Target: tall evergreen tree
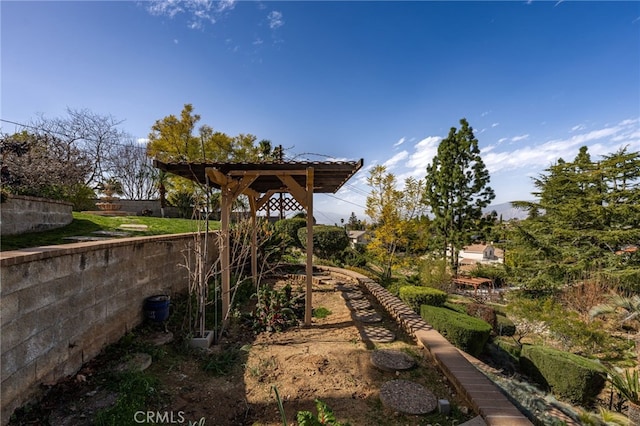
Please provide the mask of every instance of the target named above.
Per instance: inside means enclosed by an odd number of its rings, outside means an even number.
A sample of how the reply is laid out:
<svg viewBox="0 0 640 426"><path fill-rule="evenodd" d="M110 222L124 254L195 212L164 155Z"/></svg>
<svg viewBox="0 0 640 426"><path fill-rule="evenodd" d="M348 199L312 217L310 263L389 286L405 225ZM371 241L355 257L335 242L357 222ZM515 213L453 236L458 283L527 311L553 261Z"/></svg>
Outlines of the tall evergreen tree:
<svg viewBox="0 0 640 426"><path fill-rule="evenodd" d="M432 226L444 256L448 251L452 272L457 273L458 253L461 248L470 241L475 225L482 216L482 211L495 197L493 189L489 186L490 176L481 158L477 140L467 120L463 118L460 122L460 129L452 127L447 137L440 142L437 154L427 168L425 197L425 202L430 206L434 219Z"/></svg>
<svg viewBox="0 0 640 426"><path fill-rule="evenodd" d="M626 255L621 255L622 249L640 244L640 153L622 149L596 163L591 159L586 147L582 147L574 160L570 163L560 159L533 182L537 190L533 194L539 199L534 202L518 202L513 204L537 213L518 225L513 236L515 249L510 252L516 277L524 287L534 290L549 290L594 274L605 274L611 283L628 290L640 288L637 283L640 276L640 263L632 250Z"/></svg>

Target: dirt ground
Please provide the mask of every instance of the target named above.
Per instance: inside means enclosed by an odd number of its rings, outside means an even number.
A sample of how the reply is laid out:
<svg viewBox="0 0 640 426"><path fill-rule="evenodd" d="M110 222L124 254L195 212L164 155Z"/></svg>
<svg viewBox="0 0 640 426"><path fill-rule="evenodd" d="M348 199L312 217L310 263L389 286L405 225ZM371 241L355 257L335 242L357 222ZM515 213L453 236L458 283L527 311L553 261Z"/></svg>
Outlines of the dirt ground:
<svg viewBox="0 0 640 426"><path fill-rule="evenodd" d="M160 378L162 390L166 397L160 408L139 407L139 411L167 412L174 419L164 418L166 424L249 425L282 425L275 394L276 388L281 398L288 424L295 424L296 413L302 409L316 413L315 400L320 399L332 409L338 421L354 425L424 425L428 424L455 425L473 416L451 389L440 372L423 355L423 350L396 326L371 295L367 296L376 310L384 316L383 325L397 334L394 343L374 344L365 340L342 296L333 286L322 288L315 286L313 294L313 308L327 308L331 312L325 319L314 318L311 327L298 326L279 333L265 333L255 336L246 330L231 330L227 339L211 348L214 353L242 347L231 371L219 376L202 370L202 357L162 356L146 370ZM53 388L48 391L49 398L40 403L40 410L49 407L48 422L38 423L16 422L12 424L89 425L97 409L115 402L115 395L109 396L99 383L91 383L95 372L87 365L77 376L61 384L62 390ZM405 379L424 385L440 399L451 401L452 411L450 417L437 413L424 416L401 415L382 405L379 398L379 390L383 383L395 379ZM415 358L418 366L405 372L382 372L372 365L370 359L372 349L400 349ZM153 417L132 419L131 425L160 423Z"/></svg>

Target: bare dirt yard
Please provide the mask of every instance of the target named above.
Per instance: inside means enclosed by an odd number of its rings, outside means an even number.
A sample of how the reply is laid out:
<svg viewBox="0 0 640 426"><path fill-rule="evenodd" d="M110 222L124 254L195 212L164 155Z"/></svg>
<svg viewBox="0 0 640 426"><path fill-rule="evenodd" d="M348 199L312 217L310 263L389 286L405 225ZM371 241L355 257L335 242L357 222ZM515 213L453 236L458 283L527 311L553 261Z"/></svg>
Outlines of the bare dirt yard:
<svg viewBox="0 0 640 426"><path fill-rule="evenodd" d="M276 397L276 389L280 396L288 425L296 424L296 414L303 409L316 413L315 399L321 400L332 410L338 421L354 425L456 425L474 416L448 384L438 369L425 358L423 351L386 314L371 295L365 295L383 319L380 324L396 334L396 340L390 343L373 343L367 339L340 292L333 286L314 284L313 307L325 309L331 313L323 318L314 318L311 327L296 326L282 332L254 334L244 325L233 327L223 341L213 346L207 354L185 349L179 340L149 349L149 345L143 342L159 331L148 326L135 331L123 347L134 348L125 350L109 350L87 365L75 376L47 388L45 396L39 403L22 410L11 424L89 425L102 423L96 421L96 413L115 404L119 392L110 388L104 369L110 369L134 350L147 349L153 356L153 362L144 373L157 378L160 395L150 406L133 406L130 422L126 418L110 424L131 424L279 425L283 424ZM439 398L451 401L451 412L449 416L436 412L425 415L406 415L384 406L380 399L380 388L386 381L404 379L423 385ZM371 353L377 349L396 349L409 355L417 362L415 367L405 371L382 371L371 364Z"/></svg>

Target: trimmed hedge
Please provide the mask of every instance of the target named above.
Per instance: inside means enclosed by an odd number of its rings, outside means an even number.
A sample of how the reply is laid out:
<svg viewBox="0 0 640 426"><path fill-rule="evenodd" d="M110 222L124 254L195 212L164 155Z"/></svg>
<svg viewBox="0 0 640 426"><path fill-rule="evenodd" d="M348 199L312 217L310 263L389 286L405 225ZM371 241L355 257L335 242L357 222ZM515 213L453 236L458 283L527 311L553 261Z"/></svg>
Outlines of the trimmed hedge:
<svg viewBox="0 0 640 426"><path fill-rule="evenodd" d="M507 317L503 315L498 314L496 317L496 324L495 331L497 335L502 336L511 336L515 335L516 331L516 325Z"/></svg>
<svg viewBox="0 0 640 426"><path fill-rule="evenodd" d="M323 259L331 259L342 254L342 253L349 245L349 240L348 235L345 229L339 226L319 225L313 226L313 251L315 255ZM307 242L307 231L306 227L302 227L297 230L298 239L304 248L306 248Z"/></svg>
<svg viewBox="0 0 640 426"><path fill-rule="evenodd" d="M442 305L445 307L449 309L460 313L465 314L467 313L467 309L466 307L467 303L463 303L455 302L448 300Z"/></svg>
<svg viewBox="0 0 640 426"><path fill-rule="evenodd" d="M606 372L602 365L594 361L571 353L565 352L542 346L530 345L524 345L521 352L520 363L522 371L555 395L574 403L585 405L591 404L602 390L606 381Z"/></svg>
<svg viewBox="0 0 640 426"><path fill-rule="evenodd" d="M512 341L508 341L500 338L496 338L492 341L496 346L509 355L513 361L517 364L519 361L521 355L522 347L516 343Z"/></svg>
<svg viewBox="0 0 640 426"><path fill-rule="evenodd" d="M402 286L399 290L399 298L407 305L412 308L415 312L419 312L421 305L442 306L446 301L448 296L446 292L430 287L420 286Z"/></svg>
<svg viewBox="0 0 640 426"><path fill-rule="evenodd" d="M482 320L441 307L422 305L420 309L420 314L423 319L441 333L451 343L457 347L474 356L479 356L488 340L492 329L491 325Z"/></svg>

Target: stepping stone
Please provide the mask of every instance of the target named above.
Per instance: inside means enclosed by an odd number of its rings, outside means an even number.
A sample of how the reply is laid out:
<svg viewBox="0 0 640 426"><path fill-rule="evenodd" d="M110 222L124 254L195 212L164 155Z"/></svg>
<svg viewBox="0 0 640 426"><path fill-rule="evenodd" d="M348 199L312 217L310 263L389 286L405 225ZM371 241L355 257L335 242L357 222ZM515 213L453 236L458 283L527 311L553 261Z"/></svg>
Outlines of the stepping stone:
<svg viewBox="0 0 640 426"><path fill-rule="evenodd" d="M155 346L161 346L169 343L173 341L174 337L173 333L169 332L155 332L146 337L145 341Z"/></svg>
<svg viewBox="0 0 640 426"><path fill-rule="evenodd" d="M148 226L143 224L122 224L118 227L121 229L136 231L146 231L148 228Z"/></svg>
<svg viewBox="0 0 640 426"><path fill-rule="evenodd" d="M342 297L346 300L355 300L362 299L366 296L360 291L352 291L350 292L346 292L342 293Z"/></svg>
<svg viewBox="0 0 640 426"><path fill-rule="evenodd" d="M361 310L369 309L372 307L369 301L365 299L361 299L357 300L347 300L347 306L351 309L356 311Z"/></svg>
<svg viewBox="0 0 640 426"><path fill-rule="evenodd" d="M152 357L148 354L144 353L135 353L131 358L116 367L116 370L120 372L129 371L143 371L147 369L151 365L152 361Z"/></svg>
<svg viewBox="0 0 640 426"><path fill-rule="evenodd" d="M374 310L368 309L364 310L359 310L355 311L354 315L354 319L363 323L376 323L382 321L382 316Z"/></svg>
<svg viewBox="0 0 640 426"><path fill-rule="evenodd" d="M433 393L421 385L414 382L403 380L393 380L383 384L380 390L380 398L383 405L399 413L414 415L421 415L433 412L437 406L437 399Z"/></svg>
<svg viewBox="0 0 640 426"><path fill-rule="evenodd" d="M392 343L395 339L395 334L391 331L381 326L377 326L365 325L363 329L364 340L377 343Z"/></svg>
<svg viewBox="0 0 640 426"><path fill-rule="evenodd" d="M393 372L407 370L412 368L416 365L415 359L403 352L396 350L376 350L372 352L370 359L372 364L379 369L383 371Z"/></svg>

